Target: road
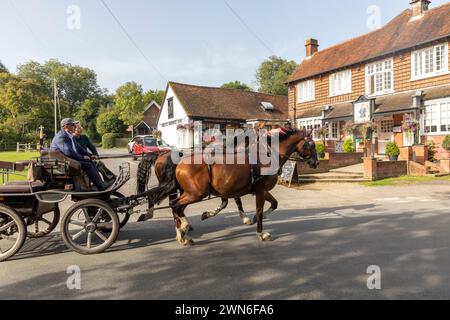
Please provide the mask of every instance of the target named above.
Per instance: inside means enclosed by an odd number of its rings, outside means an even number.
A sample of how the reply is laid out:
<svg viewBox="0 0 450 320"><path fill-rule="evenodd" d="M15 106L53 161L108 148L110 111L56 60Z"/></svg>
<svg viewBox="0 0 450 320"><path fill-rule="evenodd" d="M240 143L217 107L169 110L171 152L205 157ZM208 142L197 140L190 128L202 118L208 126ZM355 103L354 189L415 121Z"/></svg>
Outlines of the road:
<svg viewBox="0 0 450 320"><path fill-rule="evenodd" d="M45 239L28 241L20 254L10 261L0 264L0 299L7 299L276 299L450 299L450 183L438 182L402 187L365 187L358 185L303 186L300 191L280 186L273 191L281 207L265 224L265 230L270 232L275 240L264 244L256 239L256 226L242 226L233 203L216 219L200 222L200 214L207 209L216 208L218 200L193 205L186 212L195 230L191 233L196 245L192 247L180 247L175 240L175 232L170 210L159 211L154 220L139 224L132 221L121 233L118 241L108 252L93 256L82 256L67 250L57 231ZM81 271L81 290L68 290L67 283L69 266L78 266ZM381 290L368 290L368 266L378 266L381 271ZM253 215L254 205L252 197L245 197L243 206ZM133 179L122 192L130 195L136 187ZM109 161L108 166L117 167L117 162Z"/></svg>

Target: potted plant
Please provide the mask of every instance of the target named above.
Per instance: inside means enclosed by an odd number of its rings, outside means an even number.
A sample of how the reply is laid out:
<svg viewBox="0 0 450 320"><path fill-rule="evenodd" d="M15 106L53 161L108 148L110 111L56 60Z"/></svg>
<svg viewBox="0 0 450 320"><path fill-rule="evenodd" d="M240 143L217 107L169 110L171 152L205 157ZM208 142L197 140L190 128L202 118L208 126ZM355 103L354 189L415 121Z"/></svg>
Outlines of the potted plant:
<svg viewBox="0 0 450 320"><path fill-rule="evenodd" d="M320 143L316 144L316 151L320 158L320 159L324 159L326 154L325 151L325 145Z"/></svg>
<svg viewBox="0 0 450 320"><path fill-rule="evenodd" d="M386 154L389 158L390 161L398 161L398 158L400 154L400 151L396 143L392 142L389 142L386 146Z"/></svg>
<svg viewBox="0 0 450 320"><path fill-rule="evenodd" d="M348 139L344 142L343 147L343 151L346 153L351 153L356 151L354 150L356 150L352 139Z"/></svg>

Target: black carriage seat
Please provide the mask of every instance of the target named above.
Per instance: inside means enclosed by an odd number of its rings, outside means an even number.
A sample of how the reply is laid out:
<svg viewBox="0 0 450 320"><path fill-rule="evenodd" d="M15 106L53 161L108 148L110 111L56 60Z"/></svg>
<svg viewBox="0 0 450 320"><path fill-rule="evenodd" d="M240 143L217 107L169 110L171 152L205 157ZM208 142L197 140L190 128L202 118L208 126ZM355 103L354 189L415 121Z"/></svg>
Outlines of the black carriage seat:
<svg viewBox="0 0 450 320"><path fill-rule="evenodd" d="M42 162L49 161L55 161L55 160L68 163L67 173L66 171L64 174L65 176L74 177L82 175L83 173L81 166L81 164L77 161L73 159L67 157L62 153L58 151L51 151L43 150L45 151L41 151L41 160Z"/></svg>
<svg viewBox="0 0 450 320"><path fill-rule="evenodd" d="M0 185L0 194L30 194L28 193L43 191L44 187L43 183L41 182L10 182L4 185Z"/></svg>

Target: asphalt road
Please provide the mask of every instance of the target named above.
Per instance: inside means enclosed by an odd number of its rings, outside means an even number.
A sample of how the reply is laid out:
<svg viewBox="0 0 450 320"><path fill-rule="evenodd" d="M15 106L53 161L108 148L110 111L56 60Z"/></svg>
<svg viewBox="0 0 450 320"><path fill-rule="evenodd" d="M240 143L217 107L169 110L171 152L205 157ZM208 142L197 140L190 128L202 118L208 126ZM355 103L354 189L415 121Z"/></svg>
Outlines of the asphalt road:
<svg viewBox="0 0 450 320"><path fill-rule="evenodd" d="M57 231L42 240L28 240L22 252L10 261L0 264L0 299L277 299L450 299L450 184L442 182L403 187L368 188L357 185L304 186L300 191L279 186L273 192L280 202L280 208L265 224L265 230L271 232L275 241L263 243L256 239L256 226L242 226L234 203L217 218L201 223L200 214L207 209L214 209L219 200L193 205L186 212L194 228L192 235L196 246L185 248L179 246L175 240L175 232L170 210L159 211L154 220L139 224L132 221L121 233L118 241L108 252L93 256L81 256L66 249ZM81 290L67 289L67 267L79 266L81 273ZM378 266L381 271L381 290L368 290L368 266ZM245 197L243 206L253 215L255 205L253 197ZM129 194L136 188L133 179L122 192ZM116 167L118 162L110 162L110 166Z"/></svg>

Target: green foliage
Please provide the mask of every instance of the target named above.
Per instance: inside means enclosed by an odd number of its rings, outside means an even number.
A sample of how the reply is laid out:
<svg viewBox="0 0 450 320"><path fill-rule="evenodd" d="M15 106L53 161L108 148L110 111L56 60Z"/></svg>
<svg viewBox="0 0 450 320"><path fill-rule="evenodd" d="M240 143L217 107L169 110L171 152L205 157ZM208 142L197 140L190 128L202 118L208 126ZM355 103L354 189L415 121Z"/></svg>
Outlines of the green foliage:
<svg viewBox="0 0 450 320"><path fill-rule="evenodd" d="M386 155L390 157L396 157L400 155L400 151L396 143L392 142L388 142L386 146Z"/></svg>
<svg viewBox="0 0 450 320"><path fill-rule="evenodd" d="M144 110L144 103L143 90L141 86L134 82L128 82L117 89L114 101L115 105L114 106L118 113L121 120L127 125L135 125L139 123L142 119L142 115Z"/></svg>
<svg viewBox="0 0 450 320"><path fill-rule="evenodd" d="M250 87L246 84L239 81L231 81L233 82L229 82L222 85L221 88L230 89L235 89L247 91L252 91L252 88Z"/></svg>
<svg viewBox="0 0 450 320"><path fill-rule="evenodd" d="M343 146L343 150L346 154L347 153L355 152L356 149L355 148L354 143L352 139L348 139L344 142Z"/></svg>
<svg viewBox="0 0 450 320"><path fill-rule="evenodd" d="M297 65L295 61L289 61L276 56L270 56L269 59L263 62L257 71L256 76L257 83L259 87L259 92L275 95L288 95L288 88L286 82L290 74L296 69Z"/></svg>
<svg viewBox="0 0 450 320"><path fill-rule="evenodd" d="M326 148L325 150L325 145L321 143L317 143L316 146L316 151L317 153L320 157L322 160L325 156L325 154Z"/></svg>
<svg viewBox="0 0 450 320"><path fill-rule="evenodd" d="M436 145L434 141L428 141L427 140L426 145L428 148L428 161L433 162L435 159L436 149Z"/></svg>
<svg viewBox="0 0 450 320"><path fill-rule="evenodd" d="M109 112L107 111L103 111L97 118L96 125L96 129L99 134L103 136L104 135L108 133L114 133L118 134L123 133L123 132L126 128L126 127L123 122L119 117L118 113L113 111Z"/></svg>
<svg viewBox="0 0 450 320"><path fill-rule="evenodd" d="M4 65L0 60L0 73L9 73L8 69L4 66Z"/></svg>
<svg viewBox="0 0 450 320"><path fill-rule="evenodd" d="M164 101L165 91L163 90L150 90L144 94L143 99L143 103L145 107L153 101L157 102L160 106L162 106Z"/></svg>
<svg viewBox="0 0 450 320"><path fill-rule="evenodd" d="M102 148L107 149L111 149L115 147L115 142L116 138L120 137L120 134L112 133L107 133L102 136Z"/></svg>
<svg viewBox="0 0 450 320"><path fill-rule="evenodd" d="M450 152L450 135L447 135L444 139L442 144L442 148L445 150Z"/></svg>

